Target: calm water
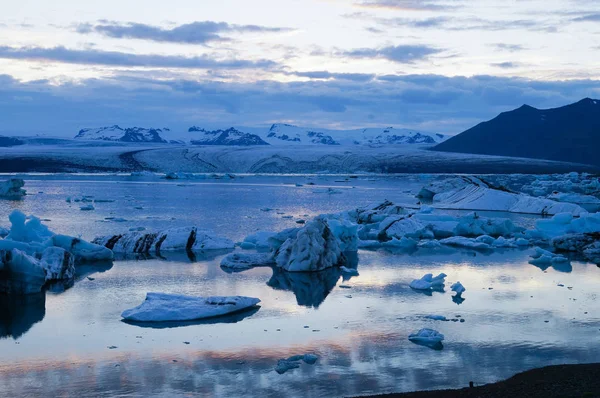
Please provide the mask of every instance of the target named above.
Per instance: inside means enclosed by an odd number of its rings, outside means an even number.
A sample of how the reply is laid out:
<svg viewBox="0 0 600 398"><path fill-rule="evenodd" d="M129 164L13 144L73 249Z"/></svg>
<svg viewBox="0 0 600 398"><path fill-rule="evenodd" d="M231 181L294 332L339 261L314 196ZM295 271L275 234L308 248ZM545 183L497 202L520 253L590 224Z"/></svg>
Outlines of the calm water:
<svg viewBox="0 0 600 398"><path fill-rule="evenodd" d="M437 255L359 251L359 276L344 281L337 269L315 274L287 274L271 268L260 268L228 275L218 265L224 253L199 253L194 260L181 253L162 259L116 261L112 265L80 267L76 285L65 291L57 287L46 293L18 300L1 298L0 339L0 396L161 396L184 395L215 396L333 396L466 386L470 380L480 384L504 378L522 370L550 364L600 361L599 268L593 264L573 263L571 268L542 270L527 263L530 250L511 250L487 255L455 251ZM410 204L426 177L364 178L341 182L341 177L250 177L216 181L168 181L125 177L29 177L26 187L33 195L20 202L0 202L0 214L3 221L13 207L51 220L46 223L54 230L90 239L97 235L121 232L139 226L158 228L192 224L214 229L218 234L237 240L258 229L277 230L295 225L295 219L327 212L341 211L385 198ZM224 323L203 323L171 328L145 328L120 322L121 311L139 304L148 291L201 295L245 295L261 298L261 309L226 319ZM461 281L467 289L464 302L457 304L449 292L427 295L410 290L408 282L428 272L446 272L448 282ZM423 327L432 327L445 335L444 350L437 351L408 342L407 335ZM281 375L273 371L278 359L301 353L315 353L320 357L315 365L305 365ZM116 201L96 204L96 211L82 212L77 203L66 203L65 198L85 195ZM431 313L466 322L440 322L422 318ZM516 223L532 225L533 217L512 216ZM338 194L321 193L332 186ZM316 186L294 186L314 182Z"/></svg>

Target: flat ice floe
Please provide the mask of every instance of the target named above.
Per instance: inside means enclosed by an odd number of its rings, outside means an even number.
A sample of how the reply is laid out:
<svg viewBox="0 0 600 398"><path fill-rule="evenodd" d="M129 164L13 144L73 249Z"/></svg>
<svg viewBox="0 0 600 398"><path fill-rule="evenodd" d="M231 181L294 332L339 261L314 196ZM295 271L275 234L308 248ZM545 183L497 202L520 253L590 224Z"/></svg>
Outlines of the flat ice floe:
<svg viewBox="0 0 600 398"><path fill-rule="evenodd" d="M196 297L180 295L159 293L147 293L145 301L140 305L134 308L123 311L122 318L127 321L142 322L158 322L181 321L189 321L215 317L237 312L256 306L261 301L257 298L241 296L230 296Z"/></svg>
<svg viewBox="0 0 600 398"><path fill-rule="evenodd" d="M220 264L223 268L233 271L239 271L261 266L275 265L275 262L271 253L249 253L237 252L229 254L223 258Z"/></svg>
<svg viewBox="0 0 600 398"><path fill-rule="evenodd" d="M432 197L433 202L432 206L441 209L449 209L498 211L546 215L553 215L567 212L577 216L587 212L584 208L572 203L563 203L548 199L535 197L522 193L517 193L493 187L486 182L476 177L458 177L453 185L450 181L434 182L422 189L426 191L436 192ZM452 188L447 190L441 190L446 187Z"/></svg>
<svg viewBox="0 0 600 398"><path fill-rule="evenodd" d="M212 250L233 249L235 246L234 242L226 238L216 236L212 231L200 229L196 227L182 227L164 230L159 232L140 232L134 231L123 234L98 237L93 240L94 243L107 247L117 253L159 254L163 251L181 251L186 250L191 251Z"/></svg>

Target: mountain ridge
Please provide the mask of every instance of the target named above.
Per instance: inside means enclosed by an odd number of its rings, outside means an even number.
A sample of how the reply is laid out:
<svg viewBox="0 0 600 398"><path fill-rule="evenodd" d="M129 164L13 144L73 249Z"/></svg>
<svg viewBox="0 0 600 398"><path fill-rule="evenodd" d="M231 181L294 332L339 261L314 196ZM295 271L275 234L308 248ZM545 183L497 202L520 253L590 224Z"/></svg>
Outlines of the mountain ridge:
<svg viewBox="0 0 600 398"><path fill-rule="evenodd" d="M585 98L577 102L560 107L547 109L538 109L525 104L518 108L501 113L493 119L481 123L435 146L432 150L438 151L519 157L584 163L600 165L600 157L596 148L600 148L600 100Z"/></svg>

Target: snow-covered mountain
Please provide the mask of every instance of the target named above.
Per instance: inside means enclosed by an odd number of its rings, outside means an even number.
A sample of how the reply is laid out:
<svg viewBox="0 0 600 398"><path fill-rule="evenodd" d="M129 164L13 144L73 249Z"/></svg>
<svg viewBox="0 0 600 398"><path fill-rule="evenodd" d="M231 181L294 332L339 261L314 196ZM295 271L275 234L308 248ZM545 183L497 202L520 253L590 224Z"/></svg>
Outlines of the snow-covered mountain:
<svg viewBox="0 0 600 398"><path fill-rule="evenodd" d="M268 128L246 127L231 127L227 129L211 129L195 126L190 127L186 132L179 133L166 128L159 129L134 127L130 128L122 128L118 125L96 128L81 129L75 138L79 140L96 140L135 143L161 143L203 145L250 146L263 145L289 146L302 145L334 145L353 146L358 145L375 147L387 145L406 144L436 144L442 142L446 137L441 134L430 133L407 129L397 129L392 127L382 128L370 128L350 130L335 130L308 128L285 124L277 123Z"/></svg>
<svg viewBox="0 0 600 398"><path fill-rule="evenodd" d="M441 134L436 134L407 129L397 129L392 127L382 128L371 128L351 130L333 130L304 128L287 124L273 124L266 134L263 139L271 145L300 144L305 145L363 145L374 146L404 144L434 144L442 142L446 137Z"/></svg>
<svg viewBox="0 0 600 398"><path fill-rule="evenodd" d="M194 134L193 138L189 141L192 145L235 145L242 146L265 145L270 145L257 135L243 132L232 127L226 130L205 130L205 129L194 126L188 129L188 132Z"/></svg>
<svg viewBox="0 0 600 398"><path fill-rule="evenodd" d="M287 124L277 123L268 128L246 127L232 127L226 130L210 130L194 126L188 129L186 136L195 145L269 145L284 146L307 145L337 145L352 146L356 145L371 146L377 146L403 144L438 144L447 138L443 135L407 129L397 129L392 127L382 128L372 128L349 130L337 130L306 128Z"/></svg>
<svg viewBox="0 0 600 398"><path fill-rule="evenodd" d="M159 129L135 127L129 128L122 128L116 125L106 127L81 129L74 138L84 140L101 140L108 141L131 142L165 143L169 142L159 134L171 132L168 128Z"/></svg>

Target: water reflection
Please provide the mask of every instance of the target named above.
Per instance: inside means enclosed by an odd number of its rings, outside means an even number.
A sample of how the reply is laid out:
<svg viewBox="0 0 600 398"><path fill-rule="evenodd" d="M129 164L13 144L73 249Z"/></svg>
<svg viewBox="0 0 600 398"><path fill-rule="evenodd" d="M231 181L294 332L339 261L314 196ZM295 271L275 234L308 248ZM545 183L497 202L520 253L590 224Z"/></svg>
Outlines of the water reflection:
<svg viewBox="0 0 600 398"><path fill-rule="evenodd" d="M164 251L159 254L139 253L115 253L115 261L128 261L132 260L141 261L154 260L158 259L166 261L179 262L190 262L192 263L206 261L211 261L220 256L230 253L232 249L218 249L214 250L194 251L189 250L179 251Z"/></svg>
<svg viewBox="0 0 600 398"><path fill-rule="evenodd" d="M273 275L266 284L276 290L283 290L292 291L296 297L297 304L302 306L318 308L333 289L342 275L342 271L337 267L330 268L317 272L288 272L277 267L273 267Z"/></svg>
<svg viewBox="0 0 600 398"><path fill-rule="evenodd" d="M45 311L46 296L44 291L40 293L25 295L0 295L0 338L7 338L11 337L16 340L28 331L34 324L43 320L45 316Z"/></svg>

